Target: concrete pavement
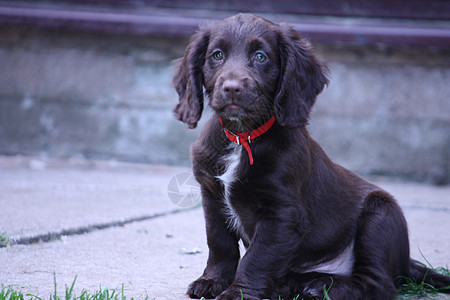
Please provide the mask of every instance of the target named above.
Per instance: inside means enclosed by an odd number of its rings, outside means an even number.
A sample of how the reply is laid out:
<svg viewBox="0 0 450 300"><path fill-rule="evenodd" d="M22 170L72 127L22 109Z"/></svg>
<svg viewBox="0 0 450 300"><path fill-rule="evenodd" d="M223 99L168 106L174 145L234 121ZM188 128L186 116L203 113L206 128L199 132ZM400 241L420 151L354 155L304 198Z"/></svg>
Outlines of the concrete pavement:
<svg viewBox="0 0 450 300"><path fill-rule="evenodd" d="M53 273L57 274L58 294L63 295L64 285L70 285L77 275L75 290L78 294L83 288L91 292L101 288L120 289L123 283L127 297L143 297L148 295L150 299L187 299L184 294L188 284L202 273L207 257L207 250L202 212L198 205L198 187L190 181L190 170L183 168L104 162L39 160L27 158L0 157L0 234L5 231L12 245L0 249L0 284L14 286L26 292L46 298L53 292ZM415 183L395 182L389 179L377 178L375 182L388 190L397 198L403 208L409 224L412 256L423 261L420 252L435 266L446 266L450 264L450 186L438 187Z"/></svg>

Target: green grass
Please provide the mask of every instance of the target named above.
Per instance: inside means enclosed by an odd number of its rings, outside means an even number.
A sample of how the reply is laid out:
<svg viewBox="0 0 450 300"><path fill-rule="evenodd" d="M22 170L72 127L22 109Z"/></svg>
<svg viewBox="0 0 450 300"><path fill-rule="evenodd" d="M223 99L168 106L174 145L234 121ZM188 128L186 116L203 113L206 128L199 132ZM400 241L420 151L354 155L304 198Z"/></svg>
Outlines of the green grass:
<svg viewBox="0 0 450 300"><path fill-rule="evenodd" d="M437 299L441 292L450 290L450 286L443 288L437 288L427 283L425 283L426 275L421 282L416 282L410 278L404 277L399 277L405 281L399 288L399 294L397 299L401 300L422 298L429 299ZM448 268L440 267L433 268L431 264L425 259L427 262L429 268L438 273L448 276L450 276L450 271Z"/></svg>
<svg viewBox="0 0 450 300"><path fill-rule="evenodd" d="M59 296L57 292L57 286L56 277L54 274L54 293L49 296L49 300L139 300L137 299L149 300L148 295L143 298L127 298L124 292L124 287L123 283L120 291L113 289L100 289L92 293L91 293L83 289L79 295L74 294L74 289L77 277L75 277L70 287L65 286L65 293L63 296ZM28 293L25 294L21 291L15 289L11 287L6 287L4 285L0 291L0 300L45 300L39 296Z"/></svg>
<svg viewBox="0 0 450 300"><path fill-rule="evenodd" d="M8 247L10 244L8 237L6 232L2 232L1 234L0 232L0 248L4 247Z"/></svg>
<svg viewBox="0 0 450 300"><path fill-rule="evenodd" d="M49 296L48 300L150 300L149 296L135 298L133 297L129 298L125 295L123 283L121 290L104 288L91 293L83 289L79 295L74 294L74 289L77 278L76 275L70 287L66 285L64 295L60 296L57 292L57 285L56 276L54 273L54 293ZM418 283L409 278L403 278L406 282L400 287L399 291L398 300L423 298L432 299L438 299L438 293L443 291L444 289L438 289L424 282L425 278L420 282ZM0 293L0 300L46 300L40 296L27 293L25 293L10 286L2 286ZM445 275L450 276L450 269L442 267L433 268L429 265L430 268L439 273ZM331 300L328 294L333 285L333 281L329 287L324 286L323 290L324 294L323 300ZM292 300L301 300L299 295ZM241 291L241 299L244 300L243 296ZM450 286L445 289L446 290L450 289ZM283 300L280 296L279 300Z"/></svg>

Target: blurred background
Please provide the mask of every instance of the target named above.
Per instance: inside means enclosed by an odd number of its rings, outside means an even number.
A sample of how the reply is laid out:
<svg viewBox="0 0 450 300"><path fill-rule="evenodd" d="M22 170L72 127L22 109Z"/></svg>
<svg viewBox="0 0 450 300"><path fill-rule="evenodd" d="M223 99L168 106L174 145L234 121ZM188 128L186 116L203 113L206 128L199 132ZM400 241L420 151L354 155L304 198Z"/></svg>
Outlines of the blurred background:
<svg viewBox="0 0 450 300"><path fill-rule="evenodd" d="M214 1L150 0L35 0L31 1L0 1L0 155L34 157L43 161L50 159L123 161L137 163L190 166L189 147L199 134L200 129L190 130L173 118L172 109L179 99L171 86L173 60L182 56L189 38L199 24L219 20L239 12L253 12L277 22L288 22L312 43L318 56L327 62L330 70L330 85L319 97L312 114L309 128L311 133L333 160L363 175L386 175L404 179L442 184L449 184L450 144L450 1L444 0L348 0L344 1L326 0L302 1L284 0Z"/></svg>

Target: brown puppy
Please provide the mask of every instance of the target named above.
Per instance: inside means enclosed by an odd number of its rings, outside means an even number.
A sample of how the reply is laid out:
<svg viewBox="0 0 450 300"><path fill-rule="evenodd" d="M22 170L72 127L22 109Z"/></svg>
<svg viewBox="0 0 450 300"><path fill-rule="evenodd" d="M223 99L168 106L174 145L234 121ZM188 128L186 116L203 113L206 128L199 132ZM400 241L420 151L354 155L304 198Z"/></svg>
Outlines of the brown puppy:
<svg viewBox="0 0 450 300"><path fill-rule="evenodd" d="M439 288L450 284L450 280L410 261L407 225L401 210L391 195L331 161L320 147L309 135L305 127L312 106L317 96L328 82L324 65L314 56L309 45L290 26L274 24L262 18L241 13L212 26L203 27L193 36L174 77L173 84L181 99L174 111L177 118L194 129L203 111L204 90L214 112L192 149L194 173L201 186L209 252L208 262L203 275L189 286L188 293L191 298L242 299L256 299L301 296L308 299L323 298L324 286L331 287L328 293L331 299L391 299L395 297L399 276L411 276L420 281L427 272L427 280ZM247 250L241 259L238 244L241 238Z"/></svg>

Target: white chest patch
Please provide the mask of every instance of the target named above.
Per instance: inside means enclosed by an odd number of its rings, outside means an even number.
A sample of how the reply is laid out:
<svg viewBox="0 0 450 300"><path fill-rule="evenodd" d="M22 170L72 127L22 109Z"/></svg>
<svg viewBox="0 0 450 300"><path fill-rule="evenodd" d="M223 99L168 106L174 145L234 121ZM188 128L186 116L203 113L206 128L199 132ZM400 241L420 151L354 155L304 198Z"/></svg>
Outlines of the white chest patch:
<svg viewBox="0 0 450 300"><path fill-rule="evenodd" d="M353 268L355 258L354 257L354 241L346 248L335 258L329 261L308 267L300 271L303 273L314 272L326 273L331 274L335 274L347 276L351 275Z"/></svg>
<svg viewBox="0 0 450 300"><path fill-rule="evenodd" d="M237 179L236 175L236 171L239 164L242 151L241 147L235 144L231 144L232 149L233 148L232 152L223 158L223 162L225 163L225 172L221 175L216 177L223 183L224 189L223 201L225 205L225 212L227 216L227 221L228 225L232 230L237 231L240 235L242 239L249 241L249 239L242 227L241 221L239 217L234 209L231 204L230 198L231 194L231 188Z"/></svg>

